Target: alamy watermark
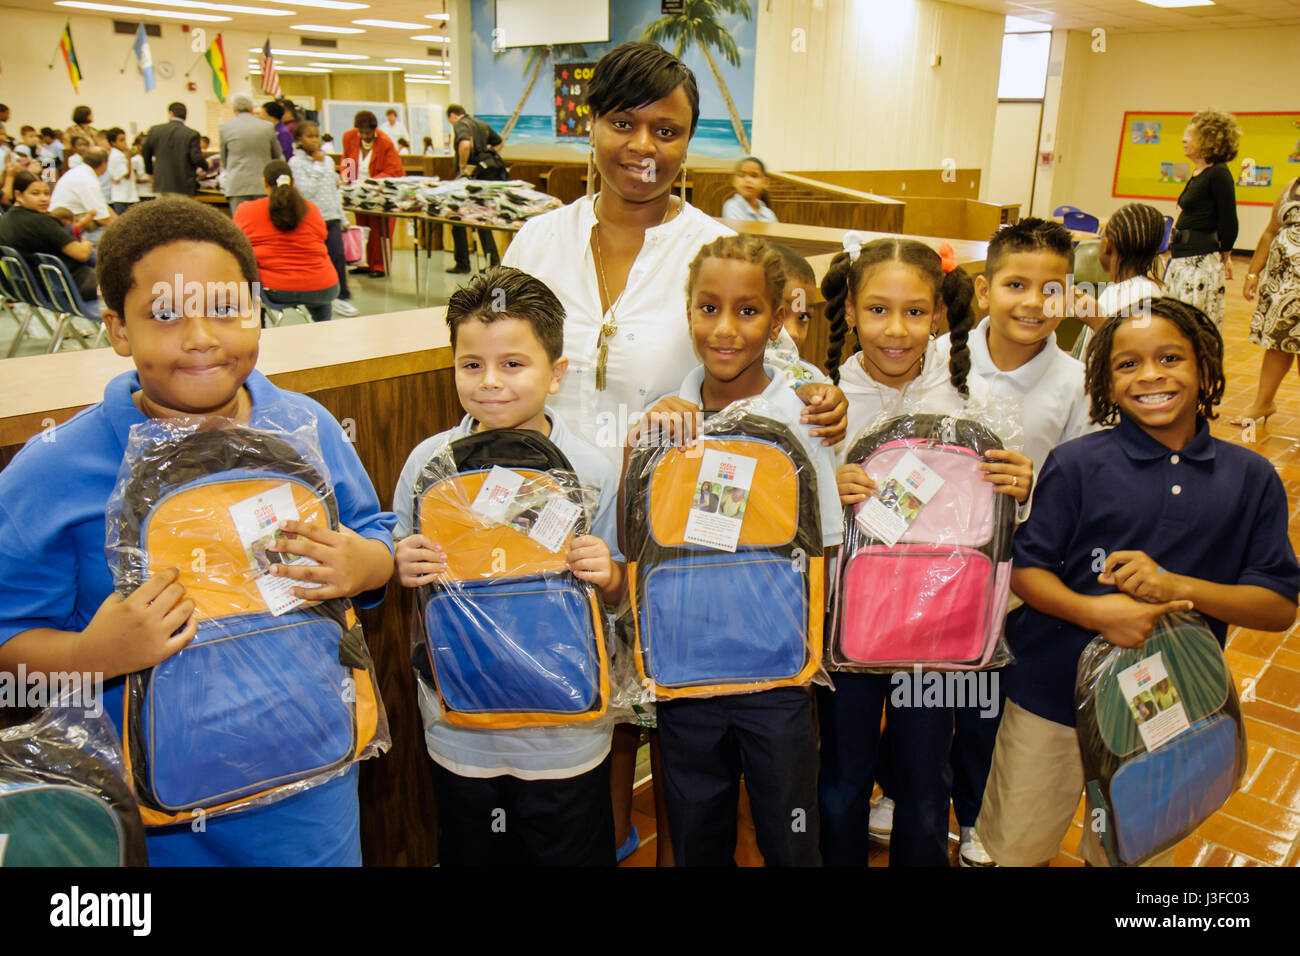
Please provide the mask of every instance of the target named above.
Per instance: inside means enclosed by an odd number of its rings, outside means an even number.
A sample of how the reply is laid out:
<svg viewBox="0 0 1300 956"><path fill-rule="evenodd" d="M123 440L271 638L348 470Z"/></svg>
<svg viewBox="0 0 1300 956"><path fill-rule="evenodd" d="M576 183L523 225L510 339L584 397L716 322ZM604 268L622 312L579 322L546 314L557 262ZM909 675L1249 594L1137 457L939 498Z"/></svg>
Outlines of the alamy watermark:
<svg viewBox="0 0 1300 956"><path fill-rule="evenodd" d="M980 716L990 718L998 714L1001 702L1000 685L1000 672L996 670L972 671L947 671L925 670L917 663L911 672L900 671L890 675L891 688L890 703L894 708L932 707L937 708L978 707Z"/></svg>
<svg viewBox="0 0 1300 956"><path fill-rule="evenodd" d="M260 282L234 281L226 282L186 280L182 274L176 274L170 283L165 281L156 282L150 292L154 296L152 307L154 314L171 313L177 316L196 316L225 317L233 314L243 317L241 324L247 327L261 322L256 306L260 303Z"/></svg>
<svg viewBox="0 0 1300 956"><path fill-rule="evenodd" d="M80 709L89 717L100 717L103 713L103 693L104 677L102 672L28 672L26 665L20 662L15 671L0 671L0 710L7 708L40 708L56 706Z"/></svg>

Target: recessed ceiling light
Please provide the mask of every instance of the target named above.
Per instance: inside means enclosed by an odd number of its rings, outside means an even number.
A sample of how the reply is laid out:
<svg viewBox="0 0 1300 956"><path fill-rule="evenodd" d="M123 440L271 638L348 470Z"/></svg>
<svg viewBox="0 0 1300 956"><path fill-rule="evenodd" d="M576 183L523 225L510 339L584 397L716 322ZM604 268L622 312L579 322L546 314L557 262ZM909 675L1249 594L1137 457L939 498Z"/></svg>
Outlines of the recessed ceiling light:
<svg viewBox="0 0 1300 956"><path fill-rule="evenodd" d="M299 57L311 57L321 59L360 60L369 59L369 55L336 53L321 51L303 51L274 48L270 51L276 56ZM249 48L248 53L261 53L263 48Z"/></svg>
<svg viewBox="0 0 1300 956"><path fill-rule="evenodd" d="M1175 8L1214 5L1213 0L1138 0L1149 5L1161 8Z"/></svg>
<svg viewBox="0 0 1300 956"><path fill-rule="evenodd" d="M353 20L352 23L361 26L371 26L405 30L425 28L427 25L401 21L384 20L376 19Z"/></svg>
<svg viewBox="0 0 1300 956"><path fill-rule="evenodd" d="M167 11L89 2L82 0L56 0L56 6L107 12L127 13L142 16L205 22L229 22L232 17L194 13L179 13Z"/></svg>
<svg viewBox="0 0 1300 956"><path fill-rule="evenodd" d="M387 72L400 71L401 67L352 64L334 64L319 62L312 62L310 66L329 67L334 67L339 69L373 71L383 71Z"/></svg>
<svg viewBox="0 0 1300 956"><path fill-rule="evenodd" d="M409 38L412 40L432 42L450 42L450 38L440 35L416 35Z"/></svg>
<svg viewBox="0 0 1300 956"><path fill-rule="evenodd" d="M355 28L308 24L291 25L289 28L293 30L339 34L361 34L365 32L363 29Z"/></svg>
<svg viewBox="0 0 1300 956"><path fill-rule="evenodd" d="M221 3L196 2L198 0L132 0L132 2L149 2L161 7L172 7L190 10L209 10L218 12L254 15L281 16L289 16L294 15L294 11L281 8L265 7L254 7Z"/></svg>

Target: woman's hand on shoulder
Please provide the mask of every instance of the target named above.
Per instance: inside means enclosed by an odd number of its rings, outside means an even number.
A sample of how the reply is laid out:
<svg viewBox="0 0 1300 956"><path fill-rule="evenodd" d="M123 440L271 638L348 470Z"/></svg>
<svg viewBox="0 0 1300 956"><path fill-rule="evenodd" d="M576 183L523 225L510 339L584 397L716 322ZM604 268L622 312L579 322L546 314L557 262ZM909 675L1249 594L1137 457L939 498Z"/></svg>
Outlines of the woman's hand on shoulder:
<svg viewBox="0 0 1300 956"><path fill-rule="evenodd" d="M842 391L835 385L828 383L808 383L797 388L796 393L806 406L801 413L801 423L814 426L810 434L814 437L822 437L824 445L833 446L843 440L847 431L848 402Z"/></svg>

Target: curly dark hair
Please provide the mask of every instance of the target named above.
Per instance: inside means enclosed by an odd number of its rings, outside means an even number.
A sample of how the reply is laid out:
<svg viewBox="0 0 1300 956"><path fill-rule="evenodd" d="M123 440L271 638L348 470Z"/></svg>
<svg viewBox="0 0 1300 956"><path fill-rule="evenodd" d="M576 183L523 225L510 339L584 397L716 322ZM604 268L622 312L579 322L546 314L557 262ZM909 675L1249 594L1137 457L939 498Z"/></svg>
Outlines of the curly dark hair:
<svg viewBox="0 0 1300 956"><path fill-rule="evenodd" d="M967 340L975 319L973 305L974 293L973 280L960 266L944 274L940 255L928 245L916 240L892 237L873 241L862 246L857 259L851 262L847 251L835 255L822 281L821 290L826 300L826 316L830 326L827 354L827 372L838 385L843 344L847 335L846 302L861 286L873 268L888 261L904 262L920 270L932 287L936 307L941 301L946 307L951 346L949 364L950 382L963 398L969 397L967 379L971 365ZM856 340L850 355L859 350Z"/></svg>
<svg viewBox="0 0 1300 956"><path fill-rule="evenodd" d="M1211 109L1197 112L1188 123L1195 128L1194 138L1201 156L1209 164L1232 161L1236 156L1242 132L1231 114Z"/></svg>
<svg viewBox="0 0 1300 956"><path fill-rule="evenodd" d="M135 284L134 265L156 248L178 241L208 242L223 248L236 259L245 280L251 283L259 282L257 262L249 239L229 218L208 205L183 197L165 197L134 204L108 227L98 246L96 274L104 304L119 315L123 313L126 296Z"/></svg>
<svg viewBox="0 0 1300 956"><path fill-rule="evenodd" d="M1215 408L1222 399L1225 389L1223 365L1223 341L1215 324L1198 308L1169 297L1161 297L1134 304L1129 315L1116 316L1107 320L1090 343L1087 355L1085 385L1090 401L1090 419L1099 425L1113 425L1119 422L1122 413L1112 397L1111 355L1116 332L1123 322L1144 320L1148 317L1162 318L1174 325L1192 346L1199 373L1198 414L1209 420L1218 417Z"/></svg>

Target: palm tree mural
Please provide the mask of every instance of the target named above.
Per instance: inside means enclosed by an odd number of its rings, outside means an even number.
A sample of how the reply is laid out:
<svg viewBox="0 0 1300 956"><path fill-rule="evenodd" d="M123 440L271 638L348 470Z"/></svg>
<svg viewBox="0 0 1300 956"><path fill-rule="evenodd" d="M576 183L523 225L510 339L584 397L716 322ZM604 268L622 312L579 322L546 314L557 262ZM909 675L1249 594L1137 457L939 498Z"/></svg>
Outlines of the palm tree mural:
<svg viewBox="0 0 1300 956"><path fill-rule="evenodd" d="M538 78L543 63L549 59L558 59L565 60L586 58L587 54L583 44L563 44L551 46L530 46L524 63L523 74L529 78L526 86L501 134L502 140L506 141L517 122L528 98Z"/></svg>
<svg viewBox="0 0 1300 956"><path fill-rule="evenodd" d="M725 102L738 142L745 153L750 152L750 143L740 116L709 47L716 47L732 67L740 67L739 53L730 32L718 21L721 14L739 14L746 20L752 19L753 11L748 0L685 0L682 13L662 16L647 27L642 36L643 41L665 44L669 41L675 41L672 53L680 59L688 44L694 44L703 53Z"/></svg>

